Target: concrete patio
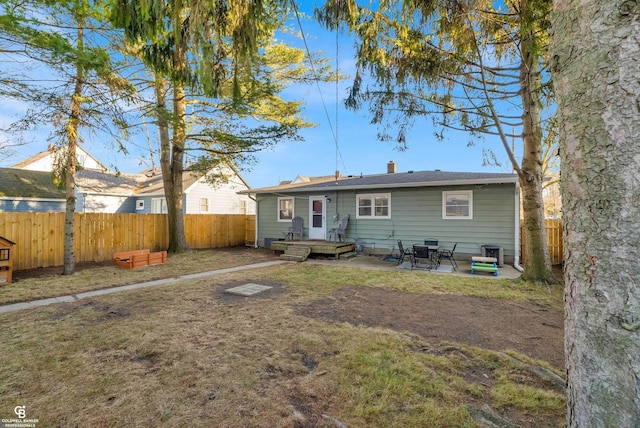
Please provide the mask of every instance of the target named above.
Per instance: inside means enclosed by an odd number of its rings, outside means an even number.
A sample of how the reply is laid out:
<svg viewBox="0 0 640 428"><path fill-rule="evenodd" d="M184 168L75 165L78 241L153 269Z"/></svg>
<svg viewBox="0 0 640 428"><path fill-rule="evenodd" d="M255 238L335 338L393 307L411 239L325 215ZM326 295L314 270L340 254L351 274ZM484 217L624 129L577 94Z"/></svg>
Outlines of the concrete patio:
<svg viewBox="0 0 640 428"><path fill-rule="evenodd" d="M355 255L354 257L348 258L341 258L337 260L331 260L315 258L309 258L305 263L334 265L383 270L392 271L399 270L408 271L410 270L397 266L397 262L393 261L385 261L382 256L372 255ZM458 270L453 272L442 272L424 269L414 269L413 272L443 275L470 276L493 278L497 279L506 278L514 279L520 277L521 273L511 265L506 264L498 269L498 275L497 277L492 274L484 272L481 272L471 275L471 260L456 260L458 266ZM446 260L442 262L443 266L450 266Z"/></svg>

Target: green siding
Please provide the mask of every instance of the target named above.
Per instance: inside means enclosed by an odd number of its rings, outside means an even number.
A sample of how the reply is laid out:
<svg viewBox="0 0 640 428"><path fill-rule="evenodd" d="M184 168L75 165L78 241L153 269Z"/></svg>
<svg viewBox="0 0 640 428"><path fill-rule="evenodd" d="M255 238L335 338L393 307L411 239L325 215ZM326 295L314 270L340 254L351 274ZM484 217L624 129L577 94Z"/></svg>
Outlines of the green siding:
<svg viewBox="0 0 640 428"><path fill-rule="evenodd" d="M346 214L351 215L347 232L347 240L362 244L367 248L382 252L397 248L397 240L402 240L405 246L423 242L425 238L437 238L441 247L450 249L457 242L456 253L480 254L482 244L495 244L504 247L504 255L514 257L515 198L516 186L512 184L474 186L406 188L390 190L370 191L343 191L330 194L323 193L332 200L326 204L326 214L327 230L337 226L341 217ZM284 232L289 227L289 223L278 223L276 217L277 195L257 195L259 203L258 224L258 236L260 245L264 244L264 238L282 238ZM473 190L473 220L458 220L442 219L442 192L450 190ZM356 219L356 194L391 193L391 219ZM308 223L308 194L295 196L295 214L305 218L305 227Z"/></svg>
<svg viewBox="0 0 640 428"><path fill-rule="evenodd" d="M267 195L259 194L257 197L258 241L259 246L264 246L264 238L271 238L282 239L285 233L291 225L291 221L283 222L279 222L277 217L278 211L277 201L279 197L290 196L294 197L294 216L299 216L304 219L305 239L308 237L309 211L309 195Z"/></svg>

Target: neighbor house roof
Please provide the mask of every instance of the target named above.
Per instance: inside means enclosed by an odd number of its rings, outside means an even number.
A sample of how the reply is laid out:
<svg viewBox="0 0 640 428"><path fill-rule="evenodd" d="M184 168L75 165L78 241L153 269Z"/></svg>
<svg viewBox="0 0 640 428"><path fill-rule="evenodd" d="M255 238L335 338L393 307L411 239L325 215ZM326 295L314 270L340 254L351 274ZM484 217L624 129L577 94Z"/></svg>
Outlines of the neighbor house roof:
<svg viewBox="0 0 640 428"><path fill-rule="evenodd" d="M156 168L156 170L145 170L142 175L146 178L144 184L137 193L140 195L164 194L164 187L162 174L160 170ZM182 177L183 191L187 189L195 183L202 175L201 173L197 173L189 170L185 170Z"/></svg>
<svg viewBox="0 0 640 428"><path fill-rule="evenodd" d="M100 194L123 195L132 195L142 187L147 178L143 175L137 174L118 173L110 171L106 172L94 170L81 170L76 172L76 185L79 192L83 193Z"/></svg>
<svg viewBox="0 0 640 428"><path fill-rule="evenodd" d="M65 199L65 190L54 186L51 172L25 170L13 168L0 168L0 197L15 197L45 199Z"/></svg>
<svg viewBox="0 0 640 428"><path fill-rule="evenodd" d="M423 187L465 185L511 183L518 183L518 178L516 174L502 173L454 172L436 170L434 171L411 171L403 173L394 173L341 177L337 178L331 177L327 180L320 180L316 182L296 184L295 185L287 184L276 186L253 189L240 193L252 193L259 194L284 192L291 193L318 191L385 189L408 187Z"/></svg>
<svg viewBox="0 0 640 428"><path fill-rule="evenodd" d="M155 169L149 169L142 172L147 178L144 184L138 193L141 195L156 194L164 194L164 187L162 174L159 168ZM201 178L210 173L204 174L202 172L185 169L183 172L183 178L182 182L183 186L183 191L186 191ZM228 172L223 169L227 166L234 175L248 188L250 187L244 179L235 165L228 163L217 167L213 167L209 172L214 171L219 167L218 171L222 171L223 175Z"/></svg>

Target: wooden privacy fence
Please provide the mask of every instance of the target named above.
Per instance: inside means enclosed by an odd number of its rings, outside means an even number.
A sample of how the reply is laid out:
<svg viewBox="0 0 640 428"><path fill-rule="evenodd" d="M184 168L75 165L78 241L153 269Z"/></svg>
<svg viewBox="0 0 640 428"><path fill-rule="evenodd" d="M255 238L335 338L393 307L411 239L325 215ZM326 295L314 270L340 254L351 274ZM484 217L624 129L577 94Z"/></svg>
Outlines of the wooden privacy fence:
<svg viewBox="0 0 640 428"><path fill-rule="evenodd" d="M75 262L98 262L112 259L114 252L148 248L152 251L165 250L168 246L168 233L167 218L165 214L127 214L75 213ZM22 213L0 212L0 235L16 243L15 251L12 257L14 270L19 270L64 265L64 213ZM184 216L185 233L188 246L193 249L200 249L228 247L253 243L255 231L255 216L240 214L188 214Z"/></svg>
<svg viewBox="0 0 640 428"><path fill-rule="evenodd" d="M547 239L552 266L563 263L563 253L564 249L563 245L562 226L562 221L555 219L546 219L545 223L547 234ZM521 240L520 245L521 262L524 262L524 257L526 244L523 232L523 228L521 225L520 232L520 236Z"/></svg>

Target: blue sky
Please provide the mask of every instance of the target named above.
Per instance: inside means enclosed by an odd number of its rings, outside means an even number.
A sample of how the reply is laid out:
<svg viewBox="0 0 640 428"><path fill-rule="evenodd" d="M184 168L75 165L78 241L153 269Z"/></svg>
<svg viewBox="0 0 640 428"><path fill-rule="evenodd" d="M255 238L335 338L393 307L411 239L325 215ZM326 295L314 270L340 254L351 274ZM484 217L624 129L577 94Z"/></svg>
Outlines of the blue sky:
<svg viewBox="0 0 640 428"><path fill-rule="evenodd" d="M314 176L333 175L337 168L343 175L352 175L386 173L386 164L393 159L399 172L425 170L511 172L511 167L497 137L488 137L484 140L477 140L473 147L468 147L469 135L449 130L444 131L445 140L440 141L434 137L430 118L426 117L418 121L407 137L408 150L400 152L393 142L382 142L377 139L378 128L370 123L369 113L365 110L354 112L345 108L343 102L352 79L348 78L337 85L332 83L289 88L284 96L304 100L303 114L307 120L316 123L315 127L302 130L303 141L280 143L271 150L258 154L258 163L243 171L242 175L251 187L263 187L277 184L283 180L290 180L299 175ZM322 51L331 58L333 68L337 57L341 73L348 76L354 76L353 41L341 33L339 40L339 50L336 55L336 33L322 29L311 19L301 19L310 51ZM145 155L146 141L142 132L136 138L136 146L127 157L106 146L98 139L85 138L83 145L91 154L108 167L116 165L122 172L137 172L149 166L139 162ZM31 144L13 148L14 154L9 158L0 158L0 166L8 166L47 148L46 135L33 134ZM6 101L0 109L0 127L14 120L25 110L25 105ZM483 166L482 147L494 150L502 166ZM339 155L336 155L336 145L332 132L337 130ZM151 135L155 135L155 130L150 128Z"/></svg>

